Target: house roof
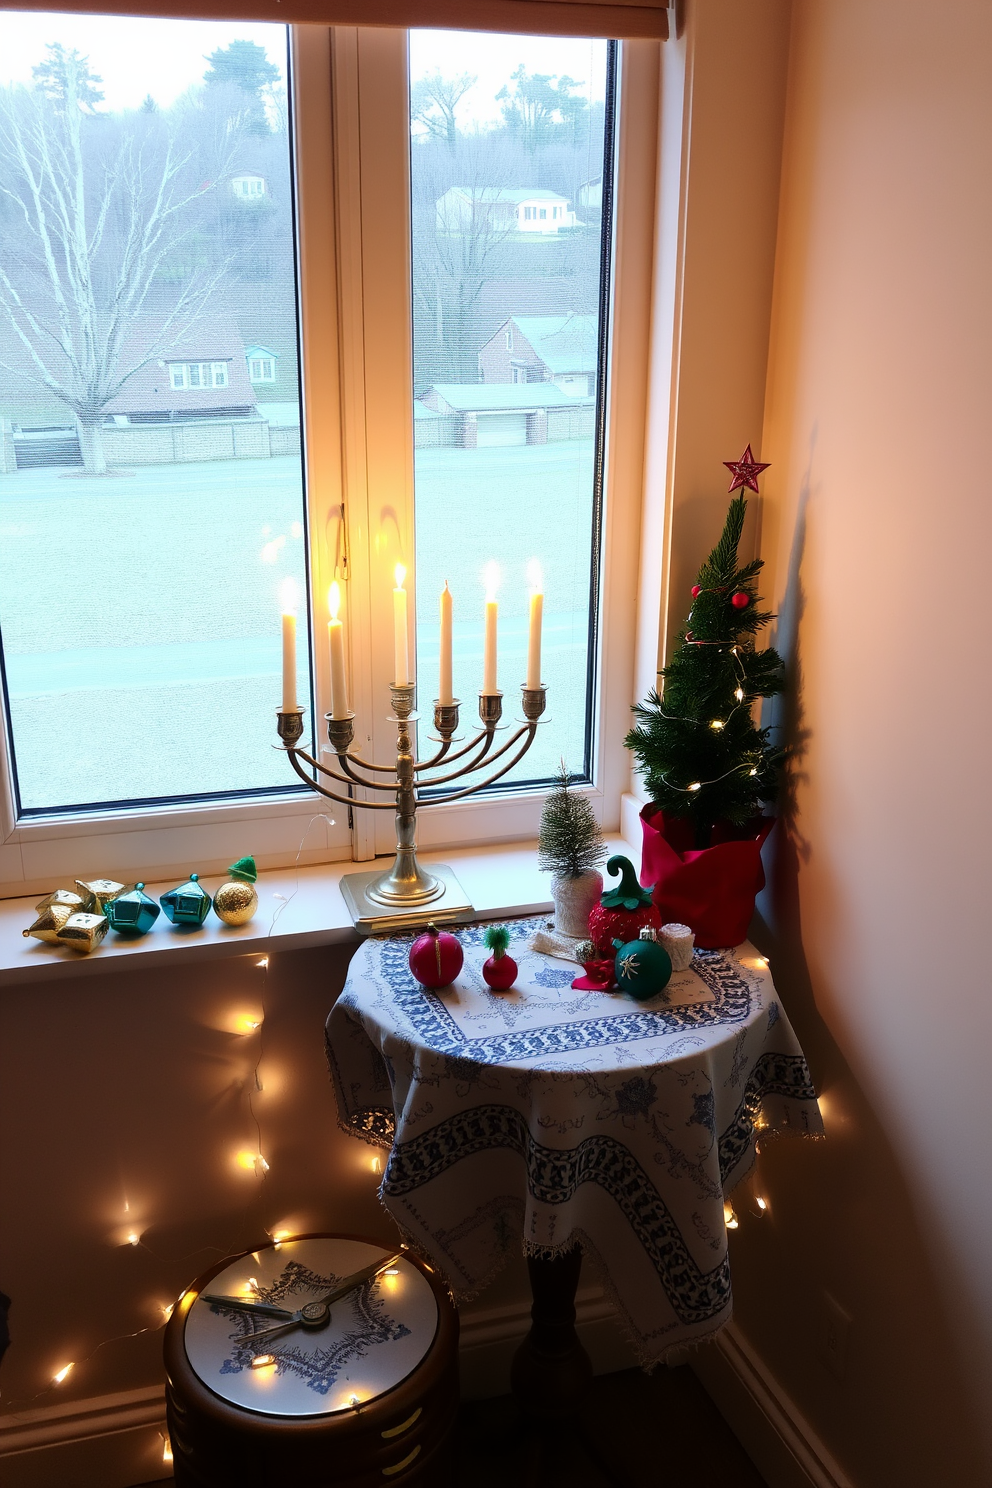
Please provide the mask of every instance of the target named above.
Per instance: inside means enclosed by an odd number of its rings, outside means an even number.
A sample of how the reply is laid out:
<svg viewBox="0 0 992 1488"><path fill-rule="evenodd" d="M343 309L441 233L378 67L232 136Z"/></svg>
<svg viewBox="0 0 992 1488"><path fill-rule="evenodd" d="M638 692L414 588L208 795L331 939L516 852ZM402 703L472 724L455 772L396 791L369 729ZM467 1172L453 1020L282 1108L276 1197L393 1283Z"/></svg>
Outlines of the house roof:
<svg viewBox="0 0 992 1488"><path fill-rule="evenodd" d="M591 314L572 314L563 316L513 316L511 320L553 374L576 372L595 372L598 362L598 316Z"/></svg>
<svg viewBox="0 0 992 1488"><path fill-rule="evenodd" d="M269 358L278 359L281 354L261 345L255 344L250 344L245 347L245 356L247 359L256 358Z"/></svg>
<svg viewBox="0 0 992 1488"><path fill-rule="evenodd" d="M453 186L448 190L456 192L470 200L486 202L506 202L519 203L536 200L544 201L567 202L567 198L555 192L538 188L518 188Z"/></svg>
<svg viewBox="0 0 992 1488"><path fill-rule="evenodd" d="M415 399L413 410L414 421L436 419L443 416L434 410L427 408L419 399Z"/></svg>
<svg viewBox="0 0 992 1488"><path fill-rule="evenodd" d="M595 399L571 396L549 383L526 384L435 384L427 391L433 391L458 412L493 412L530 411L541 408L565 406L573 407L586 402L591 403Z"/></svg>
<svg viewBox="0 0 992 1488"><path fill-rule="evenodd" d="M164 357L154 360L129 377L121 390L105 407L105 413L191 412L256 405L256 393L249 379L245 348L241 336L233 322L221 317L200 317L192 327L178 335ZM226 362L228 369L228 386L221 388L175 390L170 387L169 363ZM147 346L150 337L146 331L142 339Z"/></svg>

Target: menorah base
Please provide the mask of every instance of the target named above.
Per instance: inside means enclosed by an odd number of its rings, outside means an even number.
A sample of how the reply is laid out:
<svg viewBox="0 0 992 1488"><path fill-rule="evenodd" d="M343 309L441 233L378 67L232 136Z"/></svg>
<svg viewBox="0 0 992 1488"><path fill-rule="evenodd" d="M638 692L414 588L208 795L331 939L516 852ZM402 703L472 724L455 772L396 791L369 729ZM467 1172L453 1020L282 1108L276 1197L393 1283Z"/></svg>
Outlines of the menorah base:
<svg viewBox="0 0 992 1488"><path fill-rule="evenodd" d="M447 924L462 920L475 913L473 905L450 867L445 864L431 863L428 872L442 887L442 892L429 900L411 903L408 907L398 903L388 906L369 896L369 890L390 876L390 868L345 875L340 882L341 892L356 929L363 935L383 934L406 929L415 929L428 923Z"/></svg>

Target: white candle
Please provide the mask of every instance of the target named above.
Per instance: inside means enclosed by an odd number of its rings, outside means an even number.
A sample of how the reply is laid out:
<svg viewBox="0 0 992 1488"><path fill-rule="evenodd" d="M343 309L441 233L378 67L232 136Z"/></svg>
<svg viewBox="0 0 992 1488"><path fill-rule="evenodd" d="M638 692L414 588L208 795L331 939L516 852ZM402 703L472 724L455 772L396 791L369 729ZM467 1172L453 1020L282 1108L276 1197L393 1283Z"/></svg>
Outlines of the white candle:
<svg viewBox="0 0 992 1488"><path fill-rule="evenodd" d="M289 712L297 709L296 693L296 587L292 578L287 578L283 583L280 590L282 617L282 712Z"/></svg>
<svg viewBox="0 0 992 1488"><path fill-rule="evenodd" d="M494 694L498 692L497 677L497 634L498 606L496 598L496 591L499 580L499 568L495 562L490 562L485 568L485 579L487 591L485 609L484 673L482 690L484 694Z"/></svg>
<svg viewBox="0 0 992 1488"><path fill-rule="evenodd" d="M534 559L528 567L529 577L531 582L528 656L526 686L528 690L540 689L541 683L541 652L543 609L543 578L540 564Z"/></svg>
<svg viewBox="0 0 992 1488"><path fill-rule="evenodd" d="M452 596L446 581L440 596L440 645L438 702L442 705L451 705L453 701L452 676Z"/></svg>
<svg viewBox="0 0 992 1488"><path fill-rule="evenodd" d="M330 697L332 718L337 719L345 718L348 713L348 705L344 647L343 622L338 618L340 605L340 590L338 582L333 581L328 592L328 606L330 617L328 624L330 671Z"/></svg>
<svg viewBox="0 0 992 1488"><path fill-rule="evenodd" d="M407 593L402 587L405 579L406 569L402 564L397 564L394 571L395 585L393 592L394 638L394 683L399 686L409 685L409 655Z"/></svg>

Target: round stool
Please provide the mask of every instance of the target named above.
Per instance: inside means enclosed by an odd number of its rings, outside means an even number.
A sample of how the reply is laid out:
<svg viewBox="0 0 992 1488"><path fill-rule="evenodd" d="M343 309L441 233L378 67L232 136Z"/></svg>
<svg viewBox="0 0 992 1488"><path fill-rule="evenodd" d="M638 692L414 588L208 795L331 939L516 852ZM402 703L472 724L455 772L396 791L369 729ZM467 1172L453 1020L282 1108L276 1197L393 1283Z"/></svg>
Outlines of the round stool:
<svg viewBox="0 0 992 1488"><path fill-rule="evenodd" d="M224 1261L204 1273L180 1299L166 1328L167 1413L177 1488L379 1488L391 1484L432 1488L445 1482L448 1440L458 1406L457 1359L458 1316L446 1288L429 1266L407 1251L394 1253L377 1241L342 1235L311 1235L272 1244ZM366 1277L337 1298L334 1291L363 1271Z"/></svg>

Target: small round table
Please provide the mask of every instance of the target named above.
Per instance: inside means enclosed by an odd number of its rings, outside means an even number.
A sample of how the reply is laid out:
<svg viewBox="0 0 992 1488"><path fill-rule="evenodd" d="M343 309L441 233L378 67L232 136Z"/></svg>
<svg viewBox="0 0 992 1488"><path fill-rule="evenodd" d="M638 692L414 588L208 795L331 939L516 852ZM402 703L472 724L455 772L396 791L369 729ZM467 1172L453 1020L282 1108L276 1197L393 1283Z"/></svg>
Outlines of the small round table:
<svg viewBox="0 0 992 1488"><path fill-rule="evenodd" d="M595 1263L642 1359L649 1363L716 1332L731 1317L732 1301L724 1202L754 1161L756 1130L815 1137L823 1128L805 1058L777 995L766 963L748 943L730 951L697 951L690 966L649 1002L571 989L580 967L531 950L529 940L545 919L512 922L510 951L520 970L514 989L495 994L482 978L484 926L460 929L465 964L452 986L426 992L408 970L409 935L367 940L358 950L326 1027L329 1062L341 1120L354 1134L389 1150L380 1197L399 1225L445 1274L457 1298L477 1292L514 1251L531 1257L540 1349L522 1373L538 1379L550 1357L567 1353L575 1246ZM556 1256L563 1267L540 1279Z"/></svg>
<svg viewBox="0 0 992 1488"><path fill-rule="evenodd" d="M447 1444L457 1409L457 1315L445 1285L426 1263L406 1251L394 1257L380 1242L344 1235L311 1235L267 1246L224 1261L203 1274L181 1299L166 1328L167 1412L176 1483L182 1488L377 1488L392 1483L424 1488L441 1482ZM324 1308L320 1300L347 1279L381 1261L390 1264ZM285 1314L302 1314L298 1324L285 1323Z"/></svg>

